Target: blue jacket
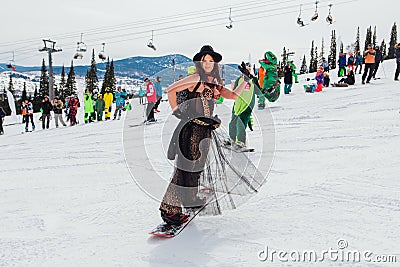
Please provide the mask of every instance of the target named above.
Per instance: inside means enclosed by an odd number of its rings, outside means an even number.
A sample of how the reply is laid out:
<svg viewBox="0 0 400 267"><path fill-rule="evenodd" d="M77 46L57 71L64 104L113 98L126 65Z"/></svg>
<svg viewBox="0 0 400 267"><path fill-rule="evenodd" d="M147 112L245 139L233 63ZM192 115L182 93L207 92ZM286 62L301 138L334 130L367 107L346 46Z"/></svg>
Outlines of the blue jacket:
<svg viewBox="0 0 400 267"><path fill-rule="evenodd" d="M356 58L355 64L358 65L362 65L363 63L363 57L360 53L360 55L357 55Z"/></svg>
<svg viewBox="0 0 400 267"><path fill-rule="evenodd" d="M156 93L157 97L161 97L162 95L162 89L161 82L154 82L154 86L156 90Z"/></svg>
<svg viewBox="0 0 400 267"><path fill-rule="evenodd" d="M346 65L346 55L342 55L344 56L340 56L338 61L339 65L339 68L345 67Z"/></svg>
<svg viewBox="0 0 400 267"><path fill-rule="evenodd" d="M125 106L125 100L127 96L127 93L122 91L121 92L117 91L116 90L114 97L115 95L116 103L117 108L119 106Z"/></svg>

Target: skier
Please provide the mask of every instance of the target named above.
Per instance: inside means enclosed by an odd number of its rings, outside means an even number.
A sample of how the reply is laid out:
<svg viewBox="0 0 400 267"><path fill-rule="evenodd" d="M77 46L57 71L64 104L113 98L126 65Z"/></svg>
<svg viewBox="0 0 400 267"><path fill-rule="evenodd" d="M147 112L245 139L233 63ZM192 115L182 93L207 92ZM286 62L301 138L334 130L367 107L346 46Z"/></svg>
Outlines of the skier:
<svg viewBox="0 0 400 267"><path fill-rule="evenodd" d="M95 105L95 109L97 113L97 121L102 121L103 114L105 107L105 103L101 94L99 94L98 99L96 101Z"/></svg>
<svg viewBox="0 0 400 267"><path fill-rule="evenodd" d="M372 79L375 63L375 57L376 53L375 50L373 50L371 45L368 45L368 49L364 52L365 57L365 67L364 72L362 78L362 84L365 84L365 79L367 78L366 83L370 83L371 77ZM368 79L367 76L367 74L368 75Z"/></svg>
<svg viewBox="0 0 400 267"><path fill-rule="evenodd" d="M248 150L246 146L246 128L248 125L251 130L251 116L255 103L255 96L256 94L260 95L261 93L258 83L258 79L254 75L252 72L252 67L250 63L247 63L240 68L247 68L247 71L254 77L250 80L249 80L244 89L239 96L235 101L232 110L232 115L231 120L229 124L229 132L230 140L226 142L228 146L229 145L234 145L235 149L242 151ZM241 84L242 84L245 78L243 73L238 79L234 82L233 91ZM290 77L292 78L291 66L287 66L290 70Z"/></svg>
<svg viewBox="0 0 400 267"><path fill-rule="evenodd" d="M357 73L358 67L360 67L359 74L361 74L362 70L363 61L364 59L362 53L361 55L361 51L357 51L356 57L355 60L355 73Z"/></svg>
<svg viewBox="0 0 400 267"><path fill-rule="evenodd" d="M158 76L155 81L154 86L156 90L157 102L155 104L154 108L154 112L158 113L159 112L158 107L162 99L162 92L161 77Z"/></svg>
<svg viewBox="0 0 400 267"><path fill-rule="evenodd" d="M372 78L375 79L376 79L376 74L378 69L380 65L383 61L383 56L381 51L380 50L379 46L376 46L375 49L376 53L375 58L375 62L373 74Z"/></svg>
<svg viewBox="0 0 400 267"><path fill-rule="evenodd" d="M94 110L93 105L93 98L91 93L89 89L86 89L84 96L84 122L87 123L89 122L90 123L92 122L92 118Z"/></svg>
<svg viewBox="0 0 400 267"><path fill-rule="evenodd" d="M78 123L76 117L78 109L78 108L80 105L78 98L76 95L74 95L70 97L70 99L68 103L69 111L69 115L70 125L73 126L77 124Z"/></svg>
<svg viewBox="0 0 400 267"><path fill-rule="evenodd" d="M146 118L145 122L154 122L156 121L154 117L154 106L157 101L157 97L154 85L150 80L149 78L145 78L144 81L146 86L147 98Z"/></svg>
<svg viewBox="0 0 400 267"><path fill-rule="evenodd" d="M29 120L30 118L32 126L32 131L36 130L35 129L35 126L33 118L33 106L31 102L30 102L26 98L24 108L26 112L25 119L25 132L28 132Z"/></svg>
<svg viewBox="0 0 400 267"><path fill-rule="evenodd" d="M2 107L0 107L0 135L3 135L4 133L3 125L4 119L6 115Z"/></svg>
<svg viewBox="0 0 400 267"><path fill-rule="evenodd" d="M181 121L178 125L171 140L168 155L177 155L176 166L173 177L160 205L161 216L165 223L169 225L181 225L188 220L188 215L183 213L182 206L186 208L199 209L205 204L205 200L201 198L197 195L200 177L204 170L207 157L211 143L210 140L213 136L212 131L220 126L220 121L217 116L213 116L215 100L222 96L226 99L237 99L249 81L253 76L248 73L241 83L234 91L228 89L223 87L218 64L222 59L221 55L213 50L212 46L206 45L193 57L196 67L196 73L188 76L176 82L168 87L168 99L174 115ZM185 102L186 111L181 109L182 105L178 106L176 92L187 91L187 98ZM215 179L215 177L209 177L209 179ZM169 152L173 149L173 153Z"/></svg>
<svg viewBox="0 0 400 267"><path fill-rule="evenodd" d="M280 81L278 77L277 68L277 59L275 55L271 51L267 51L264 55L264 59L258 61L261 65L262 69L260 67L261 74L259 78L260 87L263 94L259 97L258 104L258 109L265 109L265 99L271 102L275 102L279 98L280 92Z"/></svg>
<svg viewBox="0 0 400 267"><path fill-rule="evenodd" d="M339 55L338 66L339 64L338 77L340 77L344 76L346 68L346 54L344 53L340 53Z"/></svg>
<svg viewBox="0 0 400 267"><path fill-rule="evenodd" d="M56 128L58 128L59 124L58 123L59 119L61 123L64 126L66 126L66 124L63 119L63 102L57 97L55 97L52 104L53 105L53 109L54 113L55 121Z"/></svg>
<svg viewBox="0 0 400 267"><path fill-rule="evenodd" d="M53 107L50 101L49 100L48 96L45 96L43 100L41 105L42 113L42 127L43 131L46 127L48 130L50 121L51 115L50 113L53 109ZM46 122L47 119L47 124Z"/></svg>
<svg viewBox="0 0 400 267"><path fill-rule="evenodd" d="M349 57L347 61L347 67L352 69L354 72L354 67L355 59L353 53L350 52Z"/></svg>
<svg viewBox="0 0 400 267"><path fill-rule="evenodd" d="M287 64L284 69L284 92L285 94L289 94L293 85L293 70L290 64Z"/></svg>
<svg viewBox="0 0 400 267"><path fill-rule="evenodd" d="M321 65L318 69L317 73L316 74L315 78L317 82L317 89L316 87L315 92L321 92L323 87L324 81L324 75L323 68Z"/></svg>
<svg viewBox="0 0 400 267"><path fill-rule="evenodd" d="M105 120L109 120L111 116L111 112L112 108L111 106L113 102L114 98L112 93L109 87L106 87L105 92L103 97L105 104Z"/></svg>
<svg viewBox="0 0 400 267"><path fill-rule="evenodd" d="M395 73L395 77L394 79L395 81L399 81L400 67L400 43L398 44L396 44L395 47L396 63L397 65Z"/></svg>
<svg viewBox="0 0 400 267"><path fill-rule="evenodd" d="M127 97L127 93L123 91L122 91L121 87L118 87L117 92L115 92L115 96L116 108L115 110L113 119L115 120L117 117L118 114L118 120L120 119L122 110L124 109L125 104L125 100Z"/></svg>

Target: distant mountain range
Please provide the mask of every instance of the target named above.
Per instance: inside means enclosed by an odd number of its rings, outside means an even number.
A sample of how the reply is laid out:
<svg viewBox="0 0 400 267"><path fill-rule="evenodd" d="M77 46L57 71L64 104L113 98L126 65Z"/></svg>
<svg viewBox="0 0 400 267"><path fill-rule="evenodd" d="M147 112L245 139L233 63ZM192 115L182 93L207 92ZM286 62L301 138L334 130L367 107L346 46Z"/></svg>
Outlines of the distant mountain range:
<svg viewBox="0 0 400 267"><path fill-rule="evenodd" d="M170 55L155 57L146 57L138 56L114 61L114 65L115 75L119 77L126 77L132 79L142 79L145 77L150 77L161 76L164 81L168 83L178 79L179 75L186 76L188 67L193 65L192 59L180 54L172 54ZM241 73L239 73L235 65L230 64L225 66L231 70L226 72L226 76L227 82L236 77ZM21 76L25 72L40 72L41 66L26 67L16 65L17 71ZM90 66L74 66L76 76L84 77ZM106 67L106 62L98 62L97 65L99 79L103 78ZM60 75L62 67L60 66L55 66L53 67L55 75ZM5 66L8 64L0 64L0 70L10 70ZM69 71L69 66L65 66L66 75ZM173 61L175 61L175 70L173 67Z"/></svg>

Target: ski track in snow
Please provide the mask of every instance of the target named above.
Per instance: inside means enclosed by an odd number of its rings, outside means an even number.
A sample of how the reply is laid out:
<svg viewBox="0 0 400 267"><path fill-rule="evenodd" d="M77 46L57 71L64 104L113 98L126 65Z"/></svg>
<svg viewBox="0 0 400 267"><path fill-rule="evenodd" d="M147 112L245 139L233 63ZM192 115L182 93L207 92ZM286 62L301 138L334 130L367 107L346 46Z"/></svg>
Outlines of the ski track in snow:
<svg viewBox="0 0 400 267"><path fill-rule="evenodd" d="M0 266L310 266L396 266L396 264L352 263L302 263L260 262L256 254L267 246L271 249L289 251L315 250L319 252L331 248L337 248L337 239L345 239L349 244L349 249L370 250L377 254L396 255L400 263L400 187L398 157L400 141L400 85L387 78L366 86L357 85L349 88L325 88L322 93L304 94L301 85L294 84L292 95L284 95L275 103L270 104L276 131L276 154L267 182L256 195L238 209L225 212L222 216L198 217L175 239L152 238L147 233L161 221L158 209L159 204L142 192L133 180L126 166L123 151L123 120L102 122L71 127L43 130L36 116L37 131L21 134L24 128L21 124L5 126L6 135L0 137L1 158L0 187ZM152 165L159 168L162 175L171 175L171 166L163 154L152 160ZM258 148L257 131L248 133L250 146ZM157 118L165 119L169 110L166 103L162 102ZM134 105L132 115L137 117L138 122L142 121L143 107ZM156 124L150 126L138 126L130 130L143 131L143 127L156 131L161 127ZM394 66L393 61L383 63L387 73ZM224 126L230 121L230 113L222 116ZM152 167L145 166L146 173L135 174L145 177ZM261 116L268 111L256 110L254 115ZM270 126L261 125L265 131L271 131ZM150 143L148 149L157 149ZM360 74L355 77L360 83Z"/></svg>

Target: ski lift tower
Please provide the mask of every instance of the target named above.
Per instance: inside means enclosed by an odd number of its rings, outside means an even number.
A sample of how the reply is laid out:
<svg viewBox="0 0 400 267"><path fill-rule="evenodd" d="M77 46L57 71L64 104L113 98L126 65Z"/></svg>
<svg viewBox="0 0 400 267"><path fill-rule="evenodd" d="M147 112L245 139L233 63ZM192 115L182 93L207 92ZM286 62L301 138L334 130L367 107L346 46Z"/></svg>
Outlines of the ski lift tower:
<svg viewBox="0 0 400 267"><path fill-rule="evenodd" d="M63 49L56 49L55 47L56 41L46 40L43 39L44 45L44 47L40 49L39 48L39 52L48 52L49 60L49 97L50 101L54 99L55 95L54 94L53 72L52 59L52 53L59 52L63 51L61 50Z"/></svg>

